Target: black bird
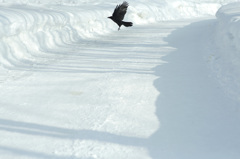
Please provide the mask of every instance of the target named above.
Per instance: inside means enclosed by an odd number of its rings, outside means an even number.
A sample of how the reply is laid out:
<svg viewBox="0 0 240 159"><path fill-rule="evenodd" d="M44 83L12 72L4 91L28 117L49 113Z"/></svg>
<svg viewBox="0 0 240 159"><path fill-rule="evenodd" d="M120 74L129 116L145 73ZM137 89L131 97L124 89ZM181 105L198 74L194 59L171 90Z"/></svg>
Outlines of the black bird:
<svg viewBox="0 0 240 159"><path fill-rule="evenodd" d="M113 16L107 17L111 19L116 23L117 23L119 27L118 30L120 30L121 25L124 25L125 27L129 27L133 25L133 23L131 22L127 22L123 21L125 15L127 11L128 4L125 0L120 6L120 4L116 6L116 7L112 15Z"/></svg>

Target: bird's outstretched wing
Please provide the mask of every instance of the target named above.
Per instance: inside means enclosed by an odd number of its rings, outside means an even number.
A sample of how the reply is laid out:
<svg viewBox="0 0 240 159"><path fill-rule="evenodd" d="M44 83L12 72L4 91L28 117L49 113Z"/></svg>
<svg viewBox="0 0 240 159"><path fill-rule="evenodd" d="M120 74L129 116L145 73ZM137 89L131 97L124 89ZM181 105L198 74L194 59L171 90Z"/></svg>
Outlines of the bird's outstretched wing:
<svg viewBox="0 0 240 159"><path fill-rule="evenodd" d="M119 20L120 21L122 21L125 15L127 10L128 4L125 0L121 5L117 5L114 11L112 16Z"/></svg>

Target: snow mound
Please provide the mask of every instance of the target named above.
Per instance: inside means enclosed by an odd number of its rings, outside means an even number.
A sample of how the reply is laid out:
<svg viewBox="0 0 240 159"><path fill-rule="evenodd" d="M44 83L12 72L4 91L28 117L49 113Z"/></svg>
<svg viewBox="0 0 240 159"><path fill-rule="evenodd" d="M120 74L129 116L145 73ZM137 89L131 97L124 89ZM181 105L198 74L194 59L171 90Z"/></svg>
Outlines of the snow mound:
<svg viewBox="0 0 240 159"><path fill-rule="evenodd" d="M216 41L219 47L223 47L224 48L228 47L232 48L233 47L237 50L235 51L240 51L240 29L239 31L240 25L240 3L232 3L230 4L229 4L220 8L216 14L216 16L218 20L217 36Z"/></svg>
<svg viewBox="0 0 240 159"><path fill-rule="evenodd" d="M58 47L68 44L78 42L82 39L89 38L97 34L104 34L109 32L110 21L104 20L100 20L109 15L108 11L102 10L93 11L85 9L81 9L76 7L47 6L38 6L12 5L6 7L4 6L0 7L0 34L2 38L0 40L0 48L1 50L0 61L3 67L8 67L20 64L21 62L21 66L32 64L43 59L40 57L46 57L46 55L42 56L42 55L47 53L49 55Z"/></svg>
<svg viewBox="0 0 240 159"><path fill-rule="evenodd" d="M240 78L240 28L240 2L236 3L232 3L224 6L220 8L216 14L217 20L216 30L214 36L214 40L217 47L214 60L214 70L217 74L219 80L222 85L231 96L240 100L240 82L239 84Z"/></svg>

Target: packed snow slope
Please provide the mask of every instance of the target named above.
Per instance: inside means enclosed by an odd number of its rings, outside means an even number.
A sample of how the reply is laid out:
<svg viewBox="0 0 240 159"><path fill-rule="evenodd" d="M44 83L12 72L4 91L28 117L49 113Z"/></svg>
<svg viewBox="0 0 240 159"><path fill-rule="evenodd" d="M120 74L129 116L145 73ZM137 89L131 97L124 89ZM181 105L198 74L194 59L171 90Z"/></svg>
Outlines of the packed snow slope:
<svg viewBox="0 0 240 159"><path fill-rule="evenodd" d="M111 15L115 6L122 2L106 0L7 0L1 0L0 5L0 135L0 159L160 159L240 159L240 137L240 87L239 82L240 78L239 31L240 3L236 0L201 0L197 2L190 0L172 0L164 1L152 0L128 1L130 5L125 17L127 21L132 21L135 25L130 28L122 28L117 32L118 26L106 17Z"/></svg>

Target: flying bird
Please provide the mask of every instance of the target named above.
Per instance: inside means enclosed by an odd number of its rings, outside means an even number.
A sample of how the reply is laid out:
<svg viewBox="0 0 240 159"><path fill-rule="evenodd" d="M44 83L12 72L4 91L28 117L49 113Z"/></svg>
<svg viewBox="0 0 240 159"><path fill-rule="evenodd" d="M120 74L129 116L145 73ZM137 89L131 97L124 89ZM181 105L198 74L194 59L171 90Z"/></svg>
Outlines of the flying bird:
<svg viewBox="0 0 240 159"><path fill-rule="evenodd" d="M127 11L128 5L129 4L125 1L121 4L117 5L112 15L113 16L107 17L111 19L116 23L117 23L119 27L118 30L120 30L121 25L124 25L126 27L130 27L134 24L131 22L127 22L123 21L125 15Z"/></svg>

